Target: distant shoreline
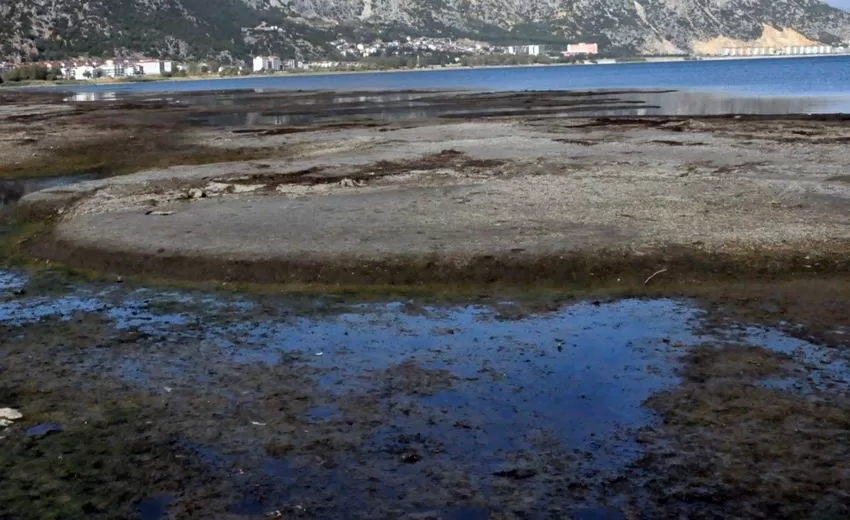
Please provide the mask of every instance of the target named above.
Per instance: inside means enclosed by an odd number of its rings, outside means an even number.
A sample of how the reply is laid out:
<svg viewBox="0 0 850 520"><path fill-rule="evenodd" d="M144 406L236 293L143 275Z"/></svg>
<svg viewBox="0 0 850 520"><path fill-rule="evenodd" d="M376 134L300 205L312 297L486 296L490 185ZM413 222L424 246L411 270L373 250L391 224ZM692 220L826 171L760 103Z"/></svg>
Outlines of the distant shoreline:
<svg viewBox="0 0 850 520"><path fill-rule="evenodd" d="M552 63L547 64L490 65L470 66L435 66L415 68L400 68L365 70L318 70L290 71L267 74L261 74L253 73L248 75L226 76L213 75L193 76L167 77L160 76L131 80L111 78L103 78L99 80L30 81L19 84L12 83L0 85L7 88L52 88L66 86L123 86L150 83L158 84L172 82L234 80L268 78L279 78L313 76L335 76L369 74L383 74L413 72L453 71L466 70L493 69L536 68L587 65L591 64Z"/></svg>
<svg viewBox="0 0 850 520"><path fill-rule="evenodd" d="M434 66L415 68L399 68L372 70L317 70L291 71L268 74L251 74L243 76L223 76L213 75L174 77L150 77L130 80L113 78L104 78L96 80L88 80L30 81L23 84L8 83L0 84L0 88L26 90L59 90L63 87L93 87L97 88L124 87L147 83L155 84L172 83L181 83L190 81L211 82L226 80L234 81L267 78L289 78L327 76L340 76L374 74L384 74L450 71L495 70L564 67L580 67L612 65L631 65L685 62L716 61L743 61L806 58L850 58L850 53L836 54L753 56L648 57L626 59L612 63L565 63L500 65L452 66Z"/></svg>

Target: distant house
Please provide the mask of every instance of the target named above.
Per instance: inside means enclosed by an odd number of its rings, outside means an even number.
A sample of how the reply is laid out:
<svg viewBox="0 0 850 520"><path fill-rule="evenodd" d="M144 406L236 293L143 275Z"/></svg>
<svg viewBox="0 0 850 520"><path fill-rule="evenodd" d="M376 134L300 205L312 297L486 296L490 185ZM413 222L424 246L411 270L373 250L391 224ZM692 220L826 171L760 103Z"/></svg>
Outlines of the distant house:
<svg viewBox="0 0 850 520"><path fill-rule="evenodd" d="M98 64L92 61L83 61L81 62L75 62L73 68L73 79L79 80L90 79L98 77Z"/></svg>
<svg viewBox="0 0 850 520"><path fill-rule="evenodd" d="M109 78L123 77L134 74L135 70L134 64L122 59L108 59L103 64L98 67L102 76L111 77Z"/></svg>
<svg viewBox="0 0 850 520"><path fill-rule="evenodd" d="M283 69L281 59L277 56L256 56L253 60L253 72L275 71L279 71Z"/></svg>
<svg viewBox="0 0 850 520"><path fill-rule="evenodd" d="M564 56L592 55L598 54L598 43L577 43L575 44L568 44L566 52L563 52Z"/></svg>
<svg viewBox="0 0 850 520"><path fill-rule="evenodd" d="M141 75L162 75L165 71L163 62L158 60L141 60L136 62L134 67L137 73Z"/></svg>
<svg viewBox="0 0 850 520"><path fill-rule="evenodd" d="M521 45L519 46L510 46L506 47L505 52L511 55L518 55L539 56L543 51L541 45Z"/></svg>

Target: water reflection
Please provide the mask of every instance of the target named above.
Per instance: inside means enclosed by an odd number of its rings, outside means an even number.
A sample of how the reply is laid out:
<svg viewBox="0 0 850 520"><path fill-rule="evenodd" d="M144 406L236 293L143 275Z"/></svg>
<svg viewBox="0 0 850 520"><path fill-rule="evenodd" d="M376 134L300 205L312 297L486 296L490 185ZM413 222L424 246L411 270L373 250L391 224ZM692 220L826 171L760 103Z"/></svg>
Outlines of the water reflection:
<svg viewBox="0 0 850 520"><path fill-rule="evenodd" d="M16 203L22 197L30 193L41 190L75 183L98 178L101 176L94 174L82 174L80 175L58 176L50 177L4 180L0 180L0 210L10 207Z"/></svg>
<svg viewBox="0 0 850 520"><path fill-rule="evenodd" d="M479 95L389 94L328 96L312 94L276 100L270 98L263 110L250 110L250 103L263 100L255 97L222 96L220 102L213 97L203 100L212 108L218 108L245 105L245 110L222 110L191 116L187 121L193 124L221 126L300 125L337 121L369 120L388 121L403 121L436 118L462 118L544 115L560 117L662 116L767 115L830 113L850 111L850 98L832 97L745 97L725 94L678 91L668 92L644 91L631 93L601 92L594 95L578 97L570 94L542 93L539 105L534 93L527 93L520 100L508 96L483 94ZM269 104L280 108L269 110Z"/></svg>
<svg viewBox="0 0 850 520"><path fill-rule="evenodd" d="M822 113L850 111L850 98L837 97L833 98L821 97L750 97L713 93L680 91L665 93L649 93L621 96L626 100L635 100L660 107L655 109L647 109L646 115L694 116L731 115L776 115Z"/></svg>
<svg viewBox="0 0 850 520"><path fill-rule="evenodd" d="M118 92L112 91L98 91L94 92L86 92L76 93L71 96L64 98L64 102L83 102L106 101L110 101L118 99Z"/></svg>

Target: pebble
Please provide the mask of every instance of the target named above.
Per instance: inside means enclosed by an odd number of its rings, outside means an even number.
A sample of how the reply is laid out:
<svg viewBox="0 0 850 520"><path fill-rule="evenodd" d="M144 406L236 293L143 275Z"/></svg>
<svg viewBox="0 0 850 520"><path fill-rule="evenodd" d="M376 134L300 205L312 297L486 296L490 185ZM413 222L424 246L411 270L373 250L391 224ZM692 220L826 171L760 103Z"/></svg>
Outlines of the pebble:
<svg viewBox="0 0 850 520"><path fill-rule="evenodd" d="M498 471L493 473L494 476L514 479L519 480L530 478L536 475L538 473L535 469L527 467L517 467Z"/></svg>
<svg viewBox="0 0 850 520"><path fill-rule="evenodd" d="M0 408L0 419L5 419L10 421L14 421L23 418L23 416L18 410L11 408Z"/></svg>

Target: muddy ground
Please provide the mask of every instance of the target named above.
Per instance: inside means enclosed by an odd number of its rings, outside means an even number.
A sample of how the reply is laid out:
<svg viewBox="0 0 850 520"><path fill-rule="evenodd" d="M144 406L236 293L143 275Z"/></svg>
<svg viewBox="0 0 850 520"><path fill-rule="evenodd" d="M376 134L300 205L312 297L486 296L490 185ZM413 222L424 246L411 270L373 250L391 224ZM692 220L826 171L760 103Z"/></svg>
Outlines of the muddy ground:
<svg viewBox="0 0 850 520"><path fill-rule="evenodd" d="M663 267L675 271L830 273L846 272L850 217L846 149L850 131L845 116L731 116L677 117L647 115L677 93L476 93L428 92L320 94L308 93L271 94L232 93L71 104L8 106L3 131L35 142L14 147L37 155L6 166L5 175L52 173L135 173L50 189L25 197L18 208L22 218L54 218L53 233L29 244L34 256L120 273L167 274L173 277L268 283L411 283L585 281L599 276L640 279Z"/></svg>
<svg viewBox="0 0 850 520"><path fill-rule="evenodd" d="M678 518L845 518L850 517L848 363L850 289L847 250L847 120L841 116L651 117L672 93L394 93L392 99L372 93L214 93L82 103L51 96L3 92L0 121L0 176L23 179L5 184L8 220L0 229L0 419L0 518L345 518L361 519ZM68 186L54 175L101 176Z"/></svg>
<svg viewBox="0 0 850 520"><path fill-rule="evenodd" d="M585 299L547 298L517 302L496 294L456 304L424 299L358 301L331 295L251 295L72 280L48 271L32 277L6 272L0 275L0 331L2 338L0 404L23 414L2 432L0 518L494 518L847 518L847 466L850 428L848 333L846 280L766 286L768 298L743 285L703 286L699 296ZM842 306L826 319L823 307L795 307L797 295L808 290Z"/></svg>

